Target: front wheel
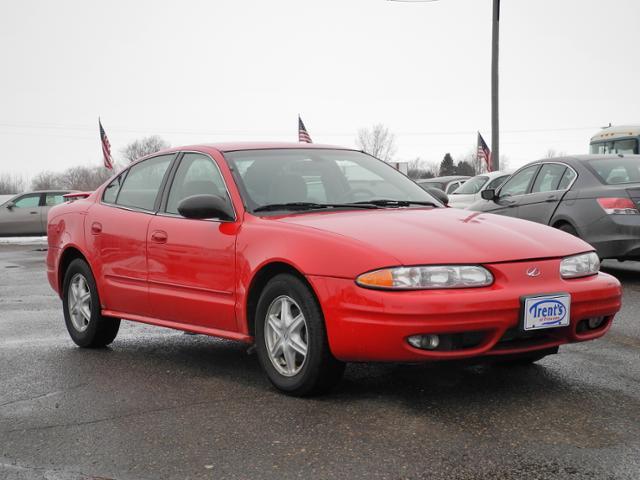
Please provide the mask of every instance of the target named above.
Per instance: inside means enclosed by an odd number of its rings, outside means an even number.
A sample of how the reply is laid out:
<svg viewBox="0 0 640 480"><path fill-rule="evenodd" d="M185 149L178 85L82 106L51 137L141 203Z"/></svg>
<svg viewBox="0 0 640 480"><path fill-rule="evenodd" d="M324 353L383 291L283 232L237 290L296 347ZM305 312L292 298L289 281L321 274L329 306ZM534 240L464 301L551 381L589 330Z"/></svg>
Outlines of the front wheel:
<svg viewBox="0 0 640 480"><path fill-rule="evenodd" d="M89 266L83 259L76 259L71 262L64 275L62 299L66 326L71 338L78 346L88 348L97 348L106 346L114 340L118 332L121 320L101 315L101 306L94 278Z"/></svg>
<svg viewBox="0 0 640 480"><path fill-rule="evenodd" d="M288 274L280 274L269 281L261 294L257 307L255 322L255 341L259 360L268 377L275 387L289 395L304 396L322 393L328 390L338 383L343 374L345 365L333 357L330 351L322 312L314 295L307 285L296 276Z"/></svg>

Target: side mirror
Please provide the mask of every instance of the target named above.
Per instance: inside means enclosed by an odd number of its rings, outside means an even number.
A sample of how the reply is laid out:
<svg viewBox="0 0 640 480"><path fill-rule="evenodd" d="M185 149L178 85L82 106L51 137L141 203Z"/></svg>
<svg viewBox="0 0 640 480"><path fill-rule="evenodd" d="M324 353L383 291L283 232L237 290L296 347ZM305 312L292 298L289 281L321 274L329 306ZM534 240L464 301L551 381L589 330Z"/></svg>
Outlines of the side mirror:
<svg viewBox="0 0 640 480"><path fill-rule="evenodd" d="M226 200L219 196L213 195L202 194L188 197L182 200L178 205L178 211L183 217L194 219L217 219L225 221L234 220L234 214L232 208Z"/></svg>
<svg viewBox="0 0 640 480"><path fill-rule="evenodd" d="M493 189L486 189L481 192L481 197L486 200L493 200L497 198L496 191Z"/></svg>
<svg viewBox="0 0 640 480"><path fill-rule="evenodd" d="M11 201L7 203L6 206L7 209L11 210L15 207L15 203L12 201Z"/></svg>
<svg viewBox="0 0 640 480"><path fill-rule="evenodd" d="M446 206L448 206L449 202L449 198L447 194L443 190L433 187L428 187L427 186L426 191Z"/></svg>

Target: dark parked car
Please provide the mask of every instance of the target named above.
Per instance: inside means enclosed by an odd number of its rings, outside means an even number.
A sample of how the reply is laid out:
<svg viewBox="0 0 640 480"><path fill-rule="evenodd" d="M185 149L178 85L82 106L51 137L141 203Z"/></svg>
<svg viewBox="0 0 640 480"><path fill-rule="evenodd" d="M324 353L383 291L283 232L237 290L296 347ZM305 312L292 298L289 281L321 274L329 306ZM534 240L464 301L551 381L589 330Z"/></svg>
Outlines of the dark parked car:
<svg viewBox="0 0 640 480"><path fill-rule="evenodd" d="M579 237L594 246L601 258L640 259L640 213L638 209L640 202L640 155L582 155L578 156L549 159L529 163L513 174L510 179L497 190L487 190L482 193L483 200L472 205L468 209L516 217L552 226Z"/></svg>
<svg viewBox="0 0 640 480"><path fill-rule="evenodd" d="M70 190L53 190L47 191L28 192L16 195L12 197L0 205L0 236L33 235L45 235L47 226L47 216L50 208L65 201L63 195L70 193Z"/></svg>
<svg viewBox="0 0 640 480"><path fill-rule="evenodd" d="M453 192L468 180L471 176L462 176L458 175L456 176L446 176L438 177L422 180L417 180L418 185L426 189L425 187L430 187L439 189L443 191L448 194L451 194Z"/></svg>

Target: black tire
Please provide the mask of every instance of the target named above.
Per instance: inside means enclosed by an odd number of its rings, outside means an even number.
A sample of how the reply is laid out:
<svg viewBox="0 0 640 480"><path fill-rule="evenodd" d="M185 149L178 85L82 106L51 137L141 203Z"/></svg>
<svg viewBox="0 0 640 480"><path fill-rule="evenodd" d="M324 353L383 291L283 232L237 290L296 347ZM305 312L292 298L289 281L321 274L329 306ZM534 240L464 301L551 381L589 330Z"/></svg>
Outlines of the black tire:
<svg viewBox="0 0 640 480"><path fill-rule="evenodd" d="M99 348L110 344L116 338L120 325L120 319L106 317L101 314L101 305L94 277L88 264L83 259L75 259L69 265L64 275L62 297L65 322L68 331L74 343L83 348ZM78 328L74 323L70 300L71 281L80 278L84 279L90 297L89 314L88 322L84 316L83 329Z"/></svg>
<svg viewBox="0 0 640 480"><path fill-rule="evenodd" d="M576 237L580 237L579 236L577 232L573 226L567 223L563 223L559 225L556 228L562 231L570 234Z"/></svg>
<svg viewBox="0 0 640 480"><path fill-rule="evenodd" d="M497 357L494 361L497 365L504 366L525 366L530 365L550 355L557 354L558 352L558 346L553 348L529 354L512 355Z"/></svg>
<svg viewBox="0 0 640 480"><path fill-rule="evenodd" d="M255 341L258 358L263 369L274 386L281 391L291 396L309 396L324 393L336 385L342 377L346 365L334 358L329 347L323 315L315 295L302 280L292 274L279 274L269 281L261 293L256 310L255 327ZM307 347L307 352L300 369L297 373L291 376L286 376L277 370L268 352L266 333L267 314L274 302L283 297L288 297L294 300L298 309L304 317L305 326L304 335Z"/></svg>

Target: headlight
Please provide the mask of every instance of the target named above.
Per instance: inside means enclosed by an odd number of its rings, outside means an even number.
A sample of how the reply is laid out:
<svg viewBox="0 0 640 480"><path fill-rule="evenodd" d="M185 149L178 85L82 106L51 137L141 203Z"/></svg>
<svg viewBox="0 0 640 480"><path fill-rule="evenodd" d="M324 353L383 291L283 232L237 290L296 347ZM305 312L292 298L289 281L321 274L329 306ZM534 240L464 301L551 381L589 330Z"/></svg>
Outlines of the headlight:
<svg viewBox="0 0 640 480"><path fill-rule="evenodd" d="M567 257L562 260L560 266L560 273L563 278L574 278L592 275L598 273L600 266L600 261L598 255L594 252L593 252Z"/></svg>
<svg viewBox="0 0 640 480"><path fill-rule="evenodd" d="M488 270L481 266L468 265L456 266L458 265L448 266L423 266L388 268L365 273L356 278L356 283L364 287L382 289L438 289L461 288L470 288L486 286L493 283L493 276Z"/></svg>

